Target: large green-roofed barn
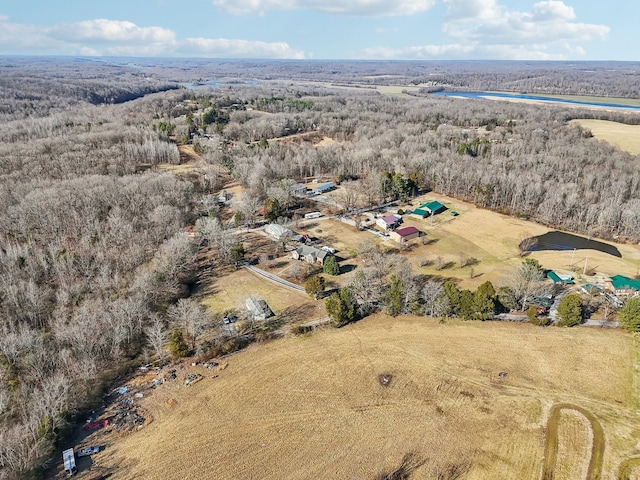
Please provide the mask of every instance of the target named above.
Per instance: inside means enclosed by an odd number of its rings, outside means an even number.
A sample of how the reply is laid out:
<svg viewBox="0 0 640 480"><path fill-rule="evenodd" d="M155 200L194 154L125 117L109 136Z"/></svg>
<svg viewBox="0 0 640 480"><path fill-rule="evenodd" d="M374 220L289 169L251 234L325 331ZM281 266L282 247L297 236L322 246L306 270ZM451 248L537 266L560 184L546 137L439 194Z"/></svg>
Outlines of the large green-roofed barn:
<svg viewBox="0 0 640 480"><path fill-rule="evenodd" d="M437 214L446 209L446 207L438 201L434 200L423 204L416 209L412 211L412 214L421 218L424 218L428 216Z"/></svg>
<svg viewBox="0 0 640 480"><path fill-rule="evenodd" d="M640 280L633 279L620 275L615 275L609 278L611 279L605 283L606 288L613 291L617 294L633 294L640 291Z"/></svg>

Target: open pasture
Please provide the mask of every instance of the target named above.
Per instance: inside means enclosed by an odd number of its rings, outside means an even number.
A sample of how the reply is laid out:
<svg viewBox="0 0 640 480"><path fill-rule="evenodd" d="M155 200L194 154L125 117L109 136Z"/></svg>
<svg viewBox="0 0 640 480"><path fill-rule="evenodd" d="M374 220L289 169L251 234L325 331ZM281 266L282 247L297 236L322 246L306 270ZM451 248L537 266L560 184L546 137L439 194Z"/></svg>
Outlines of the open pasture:
<svg viewBox="0 0 640 480"><path fill-rule="evenodd" d="M619 331L547 328L505 323L448 321L445 325L425 318L374 316L340 330L326 329L311 336L293 337L252 347L226 360L228 367L187 389L179 383L160 387L140 401L157 419L138 433L113 441L104 460L117 478L178 479L234 478L239 479L323 479L346 478L372 479L378 473L396 468L406 454L413 453L413 479L435 478L436 472L456 468L464 472L466 479L511 478L540 478L543 472L547 424L553 405L567 401L591 412L603 425L606 441L602 478L609 478L626 458L633 456L639 438L637 404L637 347L633 338ZM564 471L587 468L578 457L588 450L591 441L586 424L580 418L561 416L557 465Z"/></svg>
<svg viewBox="0 0 640 480"><path fill-rule="evenodd" d="M636 125L627 125L622 123L604 120L588 119L575 119L569 123L574 123L590 130L595 138L609 143L625 151L634 155L640 154L640 126Z"/></svg>

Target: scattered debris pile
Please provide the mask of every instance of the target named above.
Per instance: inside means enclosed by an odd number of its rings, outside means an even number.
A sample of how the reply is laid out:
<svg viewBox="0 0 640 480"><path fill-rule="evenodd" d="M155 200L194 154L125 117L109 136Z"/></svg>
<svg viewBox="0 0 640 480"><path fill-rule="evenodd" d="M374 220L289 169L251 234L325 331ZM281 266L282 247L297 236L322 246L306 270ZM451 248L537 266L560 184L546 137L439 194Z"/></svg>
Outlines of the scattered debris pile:
<svg viewBox="0 0 640 480"><path fill-rule="evenodd" d="M378 380L380 384L380 385L385 387L390 385L391 382L393 377L391 374L381 374L378 376Z"/></svg>

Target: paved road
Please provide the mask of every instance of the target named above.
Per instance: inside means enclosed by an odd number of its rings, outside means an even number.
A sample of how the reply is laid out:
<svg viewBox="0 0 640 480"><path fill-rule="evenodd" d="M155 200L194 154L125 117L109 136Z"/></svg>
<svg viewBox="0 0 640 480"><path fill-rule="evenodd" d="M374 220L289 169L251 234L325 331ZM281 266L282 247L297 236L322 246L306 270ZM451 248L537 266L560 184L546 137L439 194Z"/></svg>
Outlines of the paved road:
<svg viewBox="0 0 640 480"><path fill-rule="evenodd" d="M250 265L245 265L244 268L245 268L253 273L280 285L295 291L305 293L304 288L298 285L292 283L283 279L282 278Z"/></svg>

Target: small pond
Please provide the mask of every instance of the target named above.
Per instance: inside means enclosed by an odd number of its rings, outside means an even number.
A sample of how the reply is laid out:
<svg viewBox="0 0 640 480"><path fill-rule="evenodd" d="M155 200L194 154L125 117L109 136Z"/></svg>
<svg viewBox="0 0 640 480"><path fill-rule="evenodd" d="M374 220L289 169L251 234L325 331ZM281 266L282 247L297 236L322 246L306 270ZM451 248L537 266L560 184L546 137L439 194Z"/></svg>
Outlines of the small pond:
<svg viewBox="0 0 640 480"><path fill-rule="evenodd" d="M559 231L551 231L544 234L532 238L537 241L529 250L533 251L556 250L560 251L564 250L585 249L590 249L602 252L618 257L622 257L620 251L613 245L579 236Z"/></svg>

